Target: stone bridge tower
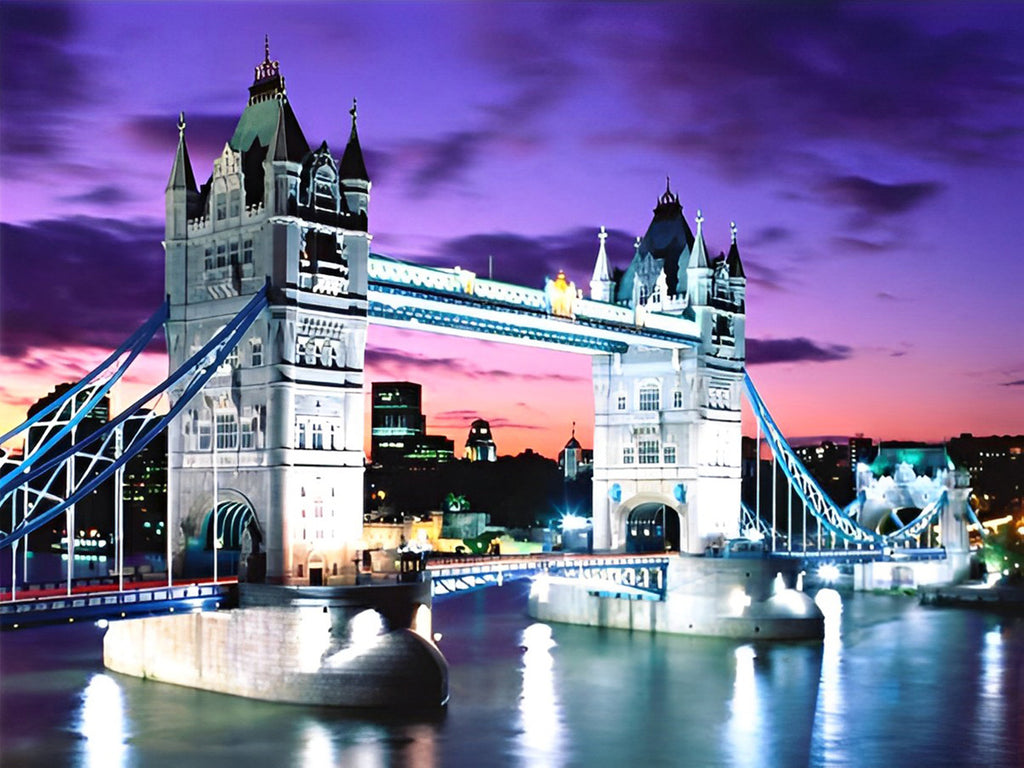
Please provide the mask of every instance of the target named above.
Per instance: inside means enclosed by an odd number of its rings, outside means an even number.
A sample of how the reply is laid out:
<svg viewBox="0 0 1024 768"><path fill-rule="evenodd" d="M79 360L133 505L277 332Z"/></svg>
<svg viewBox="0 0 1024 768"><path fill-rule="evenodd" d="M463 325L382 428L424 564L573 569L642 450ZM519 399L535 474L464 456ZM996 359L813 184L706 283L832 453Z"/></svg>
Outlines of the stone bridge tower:
<svg viewBox="0 0 1024 768"><path fill-rule="evenodd" d="M654 518L636 514L642 507L661 506L667 543L685 552L699 552L716 539L738 535L740 504L741 424L740 399L744 367L745 279L733 225L730 252L709 259L703 233L703 216L697 211L695 235L690 229L677 196L668 187L655 206L653 219L644 237L637 240L629 268L615 280L610 273L603 232L591 287L591 299L632 307L637 325L645 323L650 312L661 312L694 320L699 334L692 345L669 350L636 346L621 354L595 356L593 366L595 413L593 504L595 548L621 549L628 544L630 525L642 527Z"/></svg>
<svg viewBox="0 0 1024 768"><path fill-rule="evenodd" d="M249 89L248 102L208 181L197 188L186 146L184 117L179 122L179 144L166 194L165 280L170 307L166 342L172 371L219 331L266 283L270 303L225 363L169 429L169 496L176 571L210 569L215 539L225 550L240 549L243 539L265 554L266 581L291 584L328 583L350 565L362 531L363 423L363 367L367 320L368 205L370 185L356 130L356 109L353 101L350 138L339 162L324 143L310 147L289 103L278 62L270 59L269 46ZM215 477L218 513L216 531L213 524Z"/></svg>

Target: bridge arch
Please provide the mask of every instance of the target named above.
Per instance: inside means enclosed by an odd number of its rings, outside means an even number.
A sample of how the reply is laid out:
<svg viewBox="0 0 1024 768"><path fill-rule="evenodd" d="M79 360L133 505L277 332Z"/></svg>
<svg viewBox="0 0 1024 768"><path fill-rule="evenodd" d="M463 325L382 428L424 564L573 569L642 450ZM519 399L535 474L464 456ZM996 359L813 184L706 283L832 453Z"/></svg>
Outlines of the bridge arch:
<svg viewBox="0 0 1024 768"><path fill-rule="evenodd" d="M217 504L216 534L220 542L219 550L240 551L242 547L244 534L252 521L256 520L259 526L255 511L249 499L237 490L221 488L219 492L220 499ZM203 534L204 549L212 551L214 538L214 512L212 504L205 514L202 530Z"/></svg>
<svg viewBox="0 0 1024 768"><path fill-rule="evenodd" d="M675 500L665 494L653 493L639 493L620 504L611 514L612 548L616 550L637 551L686 551L688 543L686 513Z"/></svg>

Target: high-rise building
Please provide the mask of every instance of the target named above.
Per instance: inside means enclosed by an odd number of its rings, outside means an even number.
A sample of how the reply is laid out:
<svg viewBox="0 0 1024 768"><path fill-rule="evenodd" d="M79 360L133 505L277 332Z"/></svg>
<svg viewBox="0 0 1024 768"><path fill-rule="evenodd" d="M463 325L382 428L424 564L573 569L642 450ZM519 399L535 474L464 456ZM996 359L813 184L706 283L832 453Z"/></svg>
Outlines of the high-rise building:
<svg viewBox="0 0 1024 768"><path fill-rule="evenodd" d="M371 459L374 464L393 466L415 464L429 464L449 461L454 458L454 442L441 435L426 435L426 419L422 411L422 386L413 382L373 382L371 389Z"/></svg>

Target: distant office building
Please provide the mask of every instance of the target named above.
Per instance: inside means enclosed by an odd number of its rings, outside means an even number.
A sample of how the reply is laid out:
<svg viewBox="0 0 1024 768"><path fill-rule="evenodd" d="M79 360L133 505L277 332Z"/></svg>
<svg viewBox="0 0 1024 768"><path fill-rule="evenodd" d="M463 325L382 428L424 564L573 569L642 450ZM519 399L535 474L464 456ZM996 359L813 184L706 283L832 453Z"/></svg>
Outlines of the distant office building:
<svg viewBox="0 0 1024 768"><path fill-rule="evenodd" d="M166 543L165 532L167 509L167 431L161 431L137 454L125 464L123 475L123 505L125 518L125 548L128 553L153 552L164 552ZM142 423L143 416L130 418L126 425L126 431Z"/></svg>
<svg viewBox="0 0 1024 768"><path fill-rule="evenodd" d="M957 466L967 470L970 474L973 501L980 516L986 519L1024 512L1024 435L976 437L969 433L963 433L958 437L950 439L947 445L948 453Z"/></svg>
<svg viewBox="0 0 1024 768"><path fill-rule="evenodd" d="M497 458L495 445L489 424L486 420L478 419L472 422L465 446L465 457L471 461L483 461L494 462Z"/></svg>
<svg viewBox="0 0 1024 768"><path fill-rule="evenodd" d="M110 542L114 527L114 485L112 480L102 484L74 506L75 538L90 538ZM42 419L28 429L24 449L25 456L29 455L52 436L55 432L71 423L95 392L87 387L73 397L58 410ZM67 465L59 469L51 484L49 472L29 483L29 504L34 504L36 496L45 492L48 483L61 494L68 485L80 484L89 473L93 461L89 456L80 454L71 461L72 478L69 484ZM49 452L50 456L56 455L104 426L109 419L109 397L103 397ZM35 550L47 549L62 550L66 548L65 534L66 516L60 516L42 529L30 546ZM73 387L74 383L62 383L30 407L27 416L35 416ZM112 443L105 452L108 457L113 458ZM97 443L87 454L100 448Z"/></svg>
<svg viewBox="0 0 1024 768"><path fill-rule="evenodd" d="M873 440L858 433L857 436L850 438L848 443L849 461L852 472L855 473L858 463L870 464L874 460L875 454L875 448Z"/></svg>
<svg viewBox="0 0 1024 768"><path fill-rule="evenodd" d="M583 449L575 435L575 423L573 423L571 438L565 445L559 455L559 467L562 471L565 480L575 480L580 474L592 472L593 467L593 449Z"/></svg>
<svg viewBox="0 0 1024 768"><path fill-rule="evenodd" d="M454 442L441 435L426 435L426 419L422 411L422 388L420 384L411 382L374 382L372 386L371 425L371 458L374 464L393 465L446 462L454 459Z"/></svg>

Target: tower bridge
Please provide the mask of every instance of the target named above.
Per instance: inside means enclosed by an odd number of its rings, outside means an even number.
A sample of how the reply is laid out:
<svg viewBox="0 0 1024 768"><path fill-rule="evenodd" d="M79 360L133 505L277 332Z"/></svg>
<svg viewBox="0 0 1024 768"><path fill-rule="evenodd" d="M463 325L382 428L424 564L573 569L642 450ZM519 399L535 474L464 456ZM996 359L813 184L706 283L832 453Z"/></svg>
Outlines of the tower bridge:
<svg viewBox="0 0 1024 768"><path fill-rule="evenodd" d="M325 144L309 144L290 105L280 67L267 52L256 69L245 108L204 184L198 185L188 153L184 115L165 195L166 304L143 329L47 411L1 438L3 442L81 397L86 399L0 478L0 545L16 547L28 534L60 515L73 516L75 502L122 468L160 429L168 432L168 562L178 575L187 571L190 552L217 551L225 526L218 516L229 511L243 579L293 586L340 584L348 580L362 537L364 350L374 323L567 351L591 356L594 400L593 543L598 550L624 551L631 523L649 521L651 505L659 507L662 523L678 529L678 551L698 558L741 535L741 397L746 395L755 416L759 454L763 437L818 534L816 551L878 552L915 549L938 525L951 577L966 565L966 483L951 476L941 492L910 523L885 535L864 527L851 510L836 506L803 467L755 389L745 369L746 280L734 223L728 250L714 257L705 240L704 217L698 209L692 229L677 195L667 184L624 272L614 278L604 228L599 232L588 296L561 273L532 288L483 278L468 269L424 267L371 252L368 216L371 186L357 130L358 112L353 100L349 137L339 158ZM127 369L161 322L165 326L170 376L149 394L169 400L166 416L146 412L148 397L85 438L73 428ZM82 454L94 458L86 477L61 469ZM759 508L751 518L776 543L774 526Z"/></svg>

